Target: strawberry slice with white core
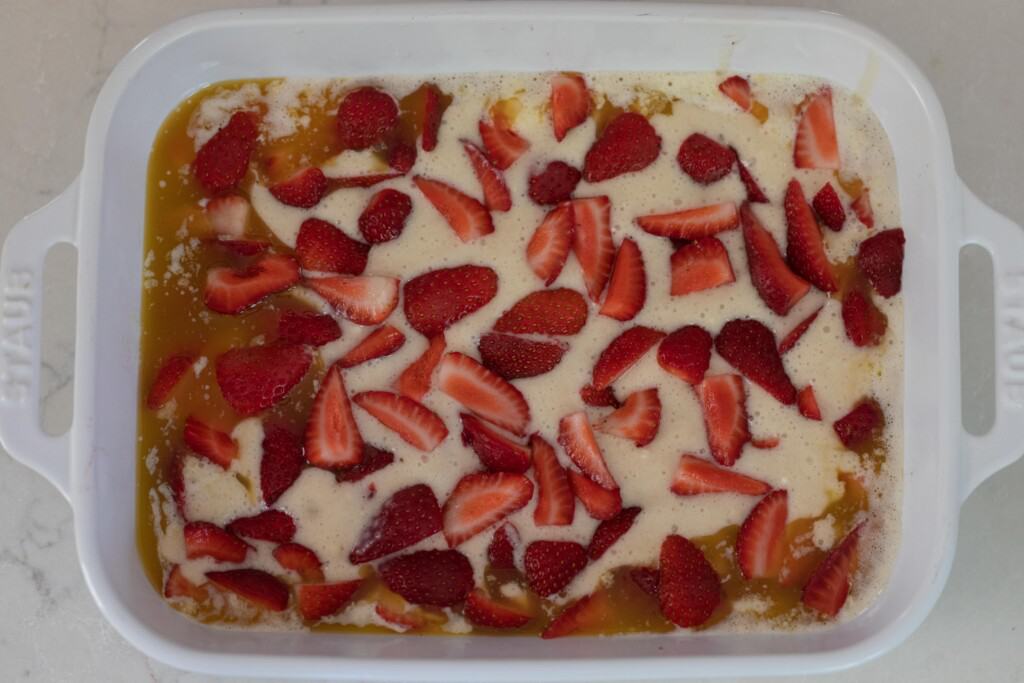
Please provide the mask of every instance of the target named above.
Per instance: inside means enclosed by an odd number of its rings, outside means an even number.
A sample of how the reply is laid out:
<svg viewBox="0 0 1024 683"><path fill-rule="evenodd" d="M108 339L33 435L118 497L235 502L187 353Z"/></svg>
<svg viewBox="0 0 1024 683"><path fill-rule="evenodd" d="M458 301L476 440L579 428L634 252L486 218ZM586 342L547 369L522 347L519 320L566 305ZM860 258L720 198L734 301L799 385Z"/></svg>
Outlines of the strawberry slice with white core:
<svg viewBox="0 0 1024 683"><path fill-rule="evenodd" d="M803 104L797 126L794 148L794 163L797 168L820 169L837 169L841 168L838 142L833 114L832 93L830 88L826 86L816 93L809 96Z"/></svg>
<svg viewBox="0 0 1024 683"><path fill-rule="evenodd" d="M507 120L503 117L498 117L491 121L479 121L478 129L489 159L494 166L501 170L506 170L530 148L530 143L512 130Z"/></svg>
<svg viewBox="0 0 1024 683"><path fill-rule="evenodd" d="M350 368L372 360L392 354L401 348L405 342L405 336L401 331L390 325L384 325L372 331L338 361L338 365L343 368Z"/></svg>
<svg viewBox="0 0 1024 683"><path fill-rule="evenodd" d="M224 267L213 268L208 271L204 294L204 300L208 308L216 312L226 314L236 314L270 295L287 289L298 282L300 277L298 264L291 257L273 254L265 256L246 269L239 271Z"/></svg>
<svg viewBox="0 0 1024 683"><path fill-rule="evenodd" d="M801 186L798 180L792 179L787 188L784 203L787 226L787 237L786 258L795 273L808 281L824 292L836 292L839 287L838 278L826 253L821 230L809 205L806 200Z"/></svg>
<svg viewBox="0 0 1024 683"><path fill-rule="evenodd" d="M740 456L744 444L750 440L746 407L746 396L742 379L739 375L725 374L706 377L697 388L698 396L703 408L704 420L711 452L717 462L725 466L732 466Z"/></svg>
<svg viewBox="0 0 1024 683"><path fill-rule="evenodd" d="M585 596L571 604L555 617L541 635L542 639L552 639L590 631L595 631L612 618L613 610L607 590L598 589L595 593Z"/></svg>
<svg viewBox="0 0 1024 683"><path fill-rule="evenodd" d="M573 207L572 202L563 202L550 211L536 229L527 246L526 256L529 267L547 285L552 284L561 272L573 244L574 228Z"/></svg>
<svg viewBox="0 0 1024 683"><path fill-rule="evenodd" d="M611 203L607 196L572 200L572 210L574 222L573 251L582 270L586 287L591 300L598 303L611 272L615 251L611 230Z"/></svg>
<svg viewBox="0 0 1024 683"><path fill-rule="evenodd" d="M750 83L747 79L739 75L734 75L722 81L718 86L718 90L731 99L743 112L749 112L751 108L753 99L752 99Z"/></svg>
<svg viewBox="0 0 1024 683"><path fill-rule="evenodd" d="M197 585L193 583L185 577L180 565L174 565L167 576L163 593L165 598L187 597L199 602L203 601L208 597L208 593L204 585Z"/></svg>
<svg viewBox="0 0 1024 683"><path fill-rule="evenodd" d="M250 204L245 198L237 195L226 195L210 199L205 208L206 217L213 230L220 235L235 238L241 237L245 232L250 211Z"/></svg>
<svg viewBox="0 0 1024 683"><path fill-rule="evenodd" d="M670 259L671 280L670 291L671 296L681 296L729 284L736 281L727 250L722 242L714 237L704 237L682 245L673 253Z"/></svg>
<svg viewBox="0 0 1024 683"><path fill-rule="evenodd" d="M429 391L432 383L432 376L446 349L446 342L443 332L430 339L427 349L400 374L395 384L396 391L401 394L419 402Z"/></svg>
<svg viewBox="0 0 1024 683"><path fill-rule="evenodd" d="M530 420L530 409L521 392L503 378L489 370L472 358L461 353L452 352L445 355L439 366L437 381L440 390L483 419L520 436L524 435Z"/></svg>
<svg viewBox="0 0 1024 683"><path fill-rule="evenodd" d="M636 218L637 224L645 231L653 235L675 239L695 239L712 235L736 228L739 224L739 215L736 205L730 201L668 213L640 216Z"/></svg>
<svg viewBox="0 0 1024 683"><path fill-rule="evenodd" d="M635 364L655 345L665 337L665 333L643 326L635 326L626 330L608 344L599 356L592 371L592 385L594 391L600 392L613 383Z"/></svg>
<svg viewBox="0 0 1024 683"><path fill-rule="evenodd" d="M851 209L857 217L860 222L868 228L874 228L874 218L872 206L870 200L870 194L868 188L864 188L860 194L851 204Z"/></svg>
<svg viewBox="0 0 1024 683"><path fill-rule="evenodd" d="M470 242L493 232L494 228L490 213L481 202L447 184L420 176L416 176L413 181L421 192L441 215L454 231L461 241Z"/></svg>
<svg viewBox="0 0 1024 683"><path fill-rule="evenodd" d="M464 615L472 624L493 628L518 628L523 626L533 618L531 614L509 606L498 603L492 600L481 589L476 589L467 597Z"/></svg>
<svg viewBox="0 0 1024 683"><path fill-rule="evenodd" d="M528 470L531 462L529 448L510 439L474 416L464 413L460 415L463 429L461 436L462 443L476 453L484 467L493 471L505 471L522 473Z"/></svg>
<svg viewBox="0 0 1024 683"><path fill-rule="evenodd" d="M232 439L230 435L216 429L194 416L189 416L186 421L184 431L184 438L186 445L196 453L215 463L224 469L228 469L233 461L238 455L238 446Z"/></svg>
<svg viewBox="0 0 1024 683"><path fill-rule="evenodd" d="M326 468L342 468L357 464L362 460L364 444L353 415L341 372L338 365L329 368L315 398L306 429L305 438L306 458L314 465Z"/></svg>
<svg viewBox="0 0 1024 683"><path fill-rule="evenodd" d="M613 490L618 488L616 481L608 469L602 452L597 443L595 436L585 412L581 411L565 416L560 420L558 440L572 461L592 480L605 489Z"/></svg>
<svg viewBox="0 0 1024 683"><path fill-rule="evenodd" d="M297 585L296 592L299 612L306 621L316 621L337 614L347 606L355 593L362 584L362 579L332 583L320 583Z"/></svg>
<svg viewBox="0 0 1024 683"><path fill-rule="evenodd" d="M551 80L551 95L550 100L551 112L554 135L557 141L563 140L567 133L585 121L590 112L591 102L586 83L582 75L574 73L561 73L553 76Z"/></svg>
<svg viewBox="0 0 1024 683"><path fill-rule="evenodd" d="M209 522L190 522L184 526L184 537L185 549L187 558L192 559L204 557L210 557L219 562L239 563L244 560L250 546L232 534Z"/></svg>
<svg viewBox="0 0 1024 683"><path fill-rule="evenodd" d="M573 470L569 470L570 484L576 497L580 500L589 515L594 519L605 520L615 517L622 509L622 500L620 491L616 489L607 489L591 480L588 476Z"/></svg>
<svg viewBox="0 0 1024 683"><path fill-rule="evenodd" d="M768 579L777 577L782 563L785 546L785 529L788 516L788 493L784 490L776 490L765 496L751 511L741 526L736 543L736 556L738 565L745 579Z"/></svg>
<svg viewBox="0 0 1024 683"><path fill-rule="evenodd" d="M399 296L399 280L391 277L338 275L329 277L308 279L305 283L347 319L359 325L372 325L379 324L391 314L397 305Z"/></svg>
<svg viewBox="0 0 1024 683"><path fill-rule="evenodd" d="M481 186L485 207L493 211L507 212L511 207L511 196L502 174L500 170L491 164L487 156L475 145L467 141L463 141L463 147L469 159L475 175Z"/></svg>
<svg viewBox="0 0 1024 683"><path fill-rule="evenodd" d="M809 419L817 421L821 421L821 414L812 385L808 385L799 390L797 398L797 404L800 414Z"/></svg>
<svg viewBox="0 0 1024 683"><path fill-rule="evenodd" d="M206 573L206 578L217 587L234 593L245 600L260 608L272 611L283 611L287 608L289 599L289 591L287 585L267 572L255 569L245 568L222 571L212 571Z"/></svg>
<svg viewBox="0 0 1024 683"><path fill-rule="evenodd" d="M594 428L599 432L631 440L639 447L647 446L655 437L659 429L662 409L657 388L651 388L631 393L622 406L595 424Z"/></svg>
<svg viewBox="0 0 1024 683"><path fill-rule="evenodd" d="M321 561L314 551L307 547L297 543L284 543L275 548L272 554L279 564L285 569L298 573L302 581L317 583L324 581L324 576Z"/></svg>
<svg viewBox="0 0 1024 683"><path fill-rule="evenodd" d="M748 202L744 203L740 210L741 223L751 279L760 297L769 308L778 315L783 316L810 290L811 285L793 272L783 259L777 244L772 236L760 222Z"/></svg>
<svg viewBox="0 0 1024 683"><path fill-rule="evenodd" d="M713 463L690 454L683 454L677 470L669 489L677 495L684 496L717 493L736 493L744 495L763 495L771 491L771 486L764 482L721 467Z"/></svg>
<svg viewBox="0 0 1024 683"><path fill-rule="evenodd" d="M420 450L427 452L434 450L448 435L448 431L442 420L433 412L418 402L402 395L381 391L372 391L355 394L353 401L388 428L396 433L409 444Z"/></svg>
<svg viewBox="0 0 1024 683"><path fill-rule="evenodd" d="M599 314L622 321L628 321L635 317L643 307L646 300L647 279L642 254L638 245L632 238L625 238L620 245L615 261L605 300Z"/></svg>
<svg viewBox="0 0 1024 683"><path fill-rule="evenodd" d="M850 587L850 577L856 564L859 539L863 528L863 522L852 530L837 546L833 548L804 585L802 596L802 603L829 617L836 616L846 601Z"/></svg>
<svg viewBox="0 0 1024 683"><path fill-rule="evenodd" d="M504 472L473 473L462 478L455 487L443 507L444 534L450 547L455 547L497 523L524 506L533 496L533 483L521 474Z"/></svg>
<svg viewBox="0 0 1024 683"><path fill-rule="evenodd" d="M560 463L553 447L538 435L534 434L530 440L532 462L538 490L538 499L533 515L534 523L538 526L565 526L573 523L575 509L575 498L566 470Z"/></svg>

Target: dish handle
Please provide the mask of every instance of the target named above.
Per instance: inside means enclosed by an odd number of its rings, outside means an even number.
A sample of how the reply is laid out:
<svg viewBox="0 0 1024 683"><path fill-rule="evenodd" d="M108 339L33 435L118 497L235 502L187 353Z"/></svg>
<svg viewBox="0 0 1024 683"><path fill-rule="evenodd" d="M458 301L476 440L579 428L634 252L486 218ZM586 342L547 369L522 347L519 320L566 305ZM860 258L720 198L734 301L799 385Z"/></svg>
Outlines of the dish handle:
<svg viewBox="0 0 1024 683"><path fill-rule="evenodd" d="M963 432L962 441L964 456L961 496L962 501L982 482L999 470L1018 460L1024 453L1024 229L985 204L961 181L964 211L964 230L963 245L974 244L988 250L993 262L995 313L995 421L988 433L979 436Z"/></svg>
<svg viewBox="0 0 1024 683"><path fill-rule="evenodd" d="M40 473L69 499L70 457L70 440L68 434L53 436L44 433L40 423L41 346L40 342L44 259L49 249L61 242L75 244L79 181L77 177L64 191L49 203L15 224L6 237L0 257L0 397L0 443L13 458Z"/></svg>

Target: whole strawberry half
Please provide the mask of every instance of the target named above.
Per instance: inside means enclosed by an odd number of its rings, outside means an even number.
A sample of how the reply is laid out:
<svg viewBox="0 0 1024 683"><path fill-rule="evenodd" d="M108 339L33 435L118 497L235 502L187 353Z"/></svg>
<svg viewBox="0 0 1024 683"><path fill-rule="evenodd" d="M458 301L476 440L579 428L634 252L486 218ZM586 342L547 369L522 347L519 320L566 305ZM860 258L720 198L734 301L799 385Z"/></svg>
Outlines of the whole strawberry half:
<svg viewBox="0 0 1024 683"><path fill-rule="evenodd" d="M381 579L388 588L412 604L447 607L464 601L473 587L473 568L466 556L455 550L424 550L391 559L381 564L378 569Z"/></svg>
<svg viewBox="0 0 1024 683"><path fill-rule="evenodd" d="M315 218L309 218L302 223L296 241L296 255L301 266L306 270L359 275L366 269L370 246L353 239L331 223Z"/></svg>
<svg viewBox="0 0 1024 683"><path fill-rule="evenodd" d="M526 549L524 557L525 575L530 586L538 595L546 596L558 593L567 586L586 565L588 558L586 549L581 544L565 541L542 541L533 541Z"/></svg>
<svg viewBox="0 0 1024 683"><path fill-rule="evenodd" d="M485 367L508 380L543 375L557 366L568 349L568 345L555 341L539 341L514 335L490 333L482 336L477 344L481 359Z"/></svg>
<svg viewBox="0 0 1024 683"><path fill-rule="evenodd" d="M501 333L522 334L576 335L587 322L588 308L585 298L573 289L557 288L538 291L524 297L499 317L494 326L494 330Z"/></svg>
<svg viewBox="0 0 1024 683"><path fill-rule="evenodd" d="M723 326L715 340L716 349L721 356L746 377L763 388L782 403L788 405L796 402L796 390L784 368L776 343L774 334L761 322L750 319L736 319L728 322Z"/></svg>
<svg viewBox="0 0 1024 683"><path fill-rule="evenodd" d="M206 191L212 194L232 189L245 175L259 135L258 124L258 116L252 112L235 112L224 127L219 130L200 148L192 165L193 174Z"/></svg>
<svg viewBox="0 0 1024 683"><path fill-rule="evenodd" d="M900 292L903 266L905 237L902 228L893 228L881 232L865 240L859 247L857 257L857 267L869 280L877 293L886 298L894 296Z"/></svg>
<svg viewBox="0 0 1024 683"><path fill-rule="evenodd" d="M301 439L286 428L277 425L269 424L264 428L264 436L262 444L263 453L260 465L260 483L263 500L268 505L272 505L299 477L305 465Z"/></svg>
<svg viewBox="0 0 1024 683"><path fill-rule="evenodd" d="M481 308L491 301L497 292L498 284L497 274L490 267L471 265L429 271L410 280L404 286L404 312L411 326L425 336L432 337L441 333L451 325Z"/></svg>
<svg viewBox="0 0 1024 683"><path fill-rule="evenodd" d="M720 578L699 548L683 536L670 535L663 542L660 555L658 593L661 610L664 616L678 626L686 628L698 626L708 621L721 602L722 592Z"/></svg>
<svg viewBox="0 0 1024 683"><path fill-rule="evenodd" d="M373 195L360 215L357 223L363 238L370 244L382 243L396 239L402 234L407 220L412 210L412 202L409 195L394 189L388 188L379 191Z"/></svg>
<svg viewBox="0 0 1024 683"><path fill-rule="evenodd" d="M381 140L398 122L398 107L392 95L369 86L353 90L344 97L338 108L336 122L339 139L344 147L357 150L366 149Z"/></svg>
<svg viewBox="0 0 1024 683"><path fill-rule="evenodd" d="M342 337L341 328L336 320L328 315L305 311L286 310L282 312L278 322L278 341L294 344L304 344L312 346L321 346Z"/></svg>
<svg viewBox="0 0 1024 683"><path fill-rule="evenodd" d="M235 411L246 416L253 415L278 403L305 375L312 361L311 355L303 346L288 344L271 345L232 349L221 355L216 362L216 376L222 395Z"/></svg>
<svg viewBox="0 0 1024 683"><path fill-rule="evenodd" d="M709 184L721 179L730 173L736 160L735 154L731 149L700 133L693 133L682 142L677 154L677 161L682 171L699 184Z"/></svg>
<svg viewBox="0 0 1024 683"><path fill-rule="evenodd" d="M386 501L362 531L348 558L352 564L366 563L406 548L442 530L442 512L432 489L427 484L416 484L397 491Z"/></svg>
<svg viewBox="0 0 1024 683"><path fill-rule="evenodd" d="M659 365L669 373L692 385L697 385L702 381L710 363L713 339L709 333L698 325L687 325L672 332L661 341L657 354Z"/></svg>
<svg viewBox="0 0 1024 683"><path fill-rule="evenodd" d="M530 176L528 187L528 195L537 204L543 206L558 204L569 199L582 177L581 171L562 161L552 161L547 164L543 170Z"/></svg>
<svg viewBox="0 0 1024 683"><path fill-rule="evenodd" d="M609 123L587 153L584 164L583 177L587 182L594 183L610 179L626 173L640 171L654 162L660 152L661 146L661 138L647 119L638 113L628 112L621 114Z"/></svg>

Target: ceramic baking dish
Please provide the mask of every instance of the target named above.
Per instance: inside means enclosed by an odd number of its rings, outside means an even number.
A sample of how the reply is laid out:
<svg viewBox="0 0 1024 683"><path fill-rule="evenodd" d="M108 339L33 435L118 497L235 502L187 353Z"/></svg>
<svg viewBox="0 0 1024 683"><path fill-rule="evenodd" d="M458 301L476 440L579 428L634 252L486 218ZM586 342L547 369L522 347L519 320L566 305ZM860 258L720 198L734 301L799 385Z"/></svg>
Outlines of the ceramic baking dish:
<svg viewBox="0 0 1024 683"><path fill-rule="evenodd" d="M877 34L835 15L800 10L645 4L513 2L219 12L183 20L151 35L117 66L98 97L89 125L82 174L55 201L13 227L1 252L3 346L0 400L0 440L11 455L43 474L69 499L74 511L77 545L84 576L102 612L125 638L147 654L177 667L221 674L417 680L594 680L810 672L852 666L896 646L921 623L940 593L952 562L960 504L978 483L1018 457L1024 442L1024 366L1013 360L1024 348L1024 231L977 200L956 176L943 112L930 85L904 55ZM136 423L140 287L147 157L161 121L179 101L209 82L246 77L400 74L500 70L718 70L812 74L857 90L869 101L891 139L897 163L901 212L909 242L904 279L906 352L903 540L887 590L873 606L854 620L818 632L799 634L678 634L546 641L533 638L398 637L212 630L182 617L166 605L143 575L135 543ZM958 250L969 242L988 248L995 263L997 415L991 432L972 437L961 427L958 322ZM73 426L67 435L50 437L39 428L41 274L45 252L59 241L78 247L76 364Z"/></svg>

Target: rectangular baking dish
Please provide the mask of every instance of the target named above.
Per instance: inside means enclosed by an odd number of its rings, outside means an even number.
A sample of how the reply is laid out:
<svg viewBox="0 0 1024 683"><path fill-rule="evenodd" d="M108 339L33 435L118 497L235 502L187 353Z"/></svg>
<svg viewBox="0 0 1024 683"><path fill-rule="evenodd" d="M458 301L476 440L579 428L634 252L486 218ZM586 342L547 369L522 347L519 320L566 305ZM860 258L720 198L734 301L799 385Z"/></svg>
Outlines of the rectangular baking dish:
<svg viewBox="0 0 1024 683"><path fill-rule="evenodd" d="M1024 347L1024 231L980 202L956 176L943 112L930 85L904 55L879 35L836 15L800 10L655 4L498 2L483 4L429 4L218 12L186 19L152 34L117 66L98 97L89 125L82 174L55 201L16 225L5 241L0 268L3 285L0 414L0 441L13 456L46 476L71 501L82 570L100 609L124 637L148 655L180 668L219 674L454 681L653 679L693 676L808 673L853 666L896 646L921 623L941 592L953 558L960 504L980 481L1017 458L1024 442L1024 366L1012 360ZM181 100L208 82L248 77L419 74L467 71L607 70L718 71L814 74L858 91L868 100L890 136L897 163L901 211L908 240L905 274L905 482L902 543L887 591L869 610L853 620L819 632L796 634L678 634L546 641L530 638L405 637L227 631L205 627L175 614L145 580L135 546L136 399L146 166L152 139L165 116ZM960 425L957 251L968 242L983 245L995 259L997 419L989 434L971 437ZM79 251L74 422L68 435L49 437L38 427L40 299L43 257L58 242L72 243Z"/></svg>

